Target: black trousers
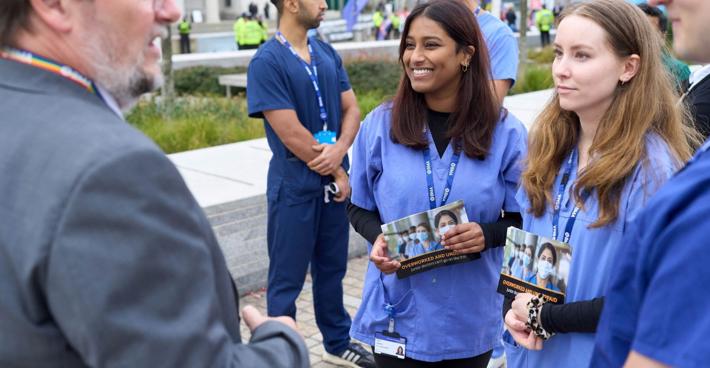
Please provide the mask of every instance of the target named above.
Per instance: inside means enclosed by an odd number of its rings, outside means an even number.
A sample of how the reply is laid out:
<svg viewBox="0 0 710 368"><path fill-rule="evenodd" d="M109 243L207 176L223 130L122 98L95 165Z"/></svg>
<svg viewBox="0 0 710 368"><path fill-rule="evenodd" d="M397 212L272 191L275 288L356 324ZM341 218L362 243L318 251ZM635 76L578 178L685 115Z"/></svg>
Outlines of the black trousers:
<svg viewBox="0 0 710 368"><path fill-rule="evenodd" d="M380 354L374 354L375 363L378 368L486 368L492 354L492 350L475 357L461 359L447 360L436 362L426 362L408 358L402 359Z"/></svg>
<svg viewBox="0 0 710 368"><path fill-rule="evenodd" d="M544 47L550 44L550 35L549 31L541 31L540 34L542 47Z"/></svg>
<svg viewBox="0 0 710 368"><path fill-rule="evenodd" d="M189 34L181 34L180 37L180 49L182 54L188 54L191 52L190 49L190 43Z"/></svg>

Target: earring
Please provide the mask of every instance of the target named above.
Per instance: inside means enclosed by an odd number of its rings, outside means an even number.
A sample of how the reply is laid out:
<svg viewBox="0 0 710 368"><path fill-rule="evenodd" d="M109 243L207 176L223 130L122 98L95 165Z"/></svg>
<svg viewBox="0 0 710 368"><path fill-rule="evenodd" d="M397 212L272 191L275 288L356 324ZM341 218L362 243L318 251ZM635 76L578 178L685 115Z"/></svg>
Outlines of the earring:
<svg viewBox="0 0 710 368"><path fill-rule="evenodd" d="M624 86L627 81L628 80L622 80L624 79L620 80L620 85L623 86Z"/></svg>
<svg viewBox="0 0 710 368"><path fill-rule="evenodd" d="M461 71L464 73L466 73L468 69L469 65L470 64L462 64L461 67Z"/></svg>

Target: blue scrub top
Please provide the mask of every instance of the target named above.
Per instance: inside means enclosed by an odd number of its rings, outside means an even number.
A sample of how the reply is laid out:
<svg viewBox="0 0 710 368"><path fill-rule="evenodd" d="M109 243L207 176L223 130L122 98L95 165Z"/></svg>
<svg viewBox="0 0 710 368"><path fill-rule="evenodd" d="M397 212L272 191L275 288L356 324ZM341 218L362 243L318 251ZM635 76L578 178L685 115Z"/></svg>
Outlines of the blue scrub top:
<svg viewBox="0 0 710 368"><path fill-rule="evenodd" d="M500 80L511 79L514 85L516 79L519 59L519 53L517 41L509 27L499 19L488 12L481 12L477 17L478 23L488 48L490 64L493 80Z"/></svg>
<svg viewBox="0 0 710 368"><path fill-rule="evenodd" d="M706 367L710 358L710 314L708 310L710 298L706 288L710 283L708 240L710 224L710 152L700 152L695 160L668 182L654 197L632 225L623 240L626 244L615 263L598 331L591 367L617 367L623 364L631 350L668 365L682 367Z"/></svg>
<svg viewBox="0 0 710 368"><path fill-rule="evenodd" d="M536 279L537 274L533 273L526 278L526 281L532 284L543 287L550 290L556 291L560 291L560 289L558 288L552 283L548 280L547 285L545 286L537 285L537 277Z"/></svg>
<svg viewBox="0 0 710 368"><path fill-rule="evenodd" d="M301 62L288 49L273 37L259 48L249 64L248 75L247 99L249 116L253 118L263 118L268 143L273 155L270 163L267 181L267 198L274 200L283 186L284 201L289 204L301 203L323 195L323 185L333 180L329 176L323 177L308 168L306 164L291 153L281 141L265 118L263 112L271 110L288 109L295 111L301 124L312 133L320 132L323 127L315 91L310 78ZM318 83L328 116L328 129L335 132L339 137L342 117L341 93L351 89L341 58L331 46L315 38L309 38L313 50L318 74ZM343 160L343 166L347 171L349 163L346 155Z"/></svg>
<svg viewBox="0 0 710 368"><path fill-rule="evenodd" d="M514 277L521 279L523 278L523 273L524 267L521 260L517 258L515 258L510 270L510 274Z"/></svg>
<svg viewBox="0 0 710 368"><path fill-rule="evenodd" d="M503 253L501 247L482 252L480 260L438 268L400 280L394 275L383 275L371 262L366 273L362 301L351 327L351 337L373 346L375 333L387 329L388 317L385 311L385 289L388 302L394 305L397 332L407 338L407 356L416 360L435 361L473 357L491 350L500 334L502 297L496 293ZM416 213L429 210L425 169L422 151L393 143L390 137L391 103L385 103L374 110L365 118L353 147L353 160L351 172L352 203L367 210L377 210L385 223ZM517 212L519 208L515 198L521 171L520 163L526 152L526 131L520 121L508 113L496 127L489 154L485 160L471 159L462 154L455 176L448 203L463 199L469 221L488 223L497 221L501 210ZM434 188L439 202L444 188L453 151L450 144L442 158L432 154ZM430 139L430 152L437 152L435 145Z"/></svg>
<svg viewBox="0 0 710 368"><path fill-rule="evenodd" d="M657 136L649 134L646 140L646 152L648 159L636 166L632 176L622 190L617 221L601 228L588 228L598 217L598 202L596 192L591 195L585 204L585 208L579 212L570 240L572 251L572 258L566 292L566 302L585 301L604 295L613 263L622 248L628 248L628 243L620 241L629 223L636 217L649 199L672 174L678 165L670 153L667 144ZM503 339L509 367L585 367L590 363L594 342L594 333L571 333L557 334L544 343L543 351L529 351L517 345L507 331ZM549 205L543 216L535 217L529 212L530 203L522 188L518 194L523 217L523 230L552 238L552 210ZM575 204L574 198L571 194L572 185L568 185L568 189L563 196L559 220L560 228L564 229ZM574 183L577 178L577 162L574 162L569 183ZM565 164L561 166L553 187L558 189Z"/></svg>
<svg viewBox="0 0 710 368"><path fill-rule="evenodd" d="M426 251L421 243L417 244L413 247L412 253L407 255L412 257L415 256L434 251L443 249L443 248L440 243L435 242L431 241L433 242L430 242L430 248Z"/></svg>

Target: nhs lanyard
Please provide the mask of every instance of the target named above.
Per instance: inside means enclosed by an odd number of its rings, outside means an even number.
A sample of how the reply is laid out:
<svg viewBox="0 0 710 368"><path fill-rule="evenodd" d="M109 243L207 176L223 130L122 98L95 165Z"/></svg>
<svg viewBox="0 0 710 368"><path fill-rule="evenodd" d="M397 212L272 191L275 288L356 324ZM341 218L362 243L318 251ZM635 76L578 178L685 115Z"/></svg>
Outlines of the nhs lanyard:
<svg viewBox="0 0 710 368"><path fill-rule="evenodd" d="M70 80L76 83L90 92L90 93L95 94L101 98L100 94L92 81L77 71L68 66L57 63L51 60L24 50L6 47L0 49L0 58L4 59L11 60L29 65L54 73Z"/></svg>
<svg viewBox="0 0 710 368"><path fill-rule="evenodd" d="M434 185L430 150L428 146L423 152L423 156L425 165L425 170L427 178L428 194L430 209L434 209L445 204L446 204L452 187L454 178L461 153L459 145L455 145L454 152L449 167L446 185L442 197L441 202L437 207Z"/></svg>
<svg viewBox="0 0 710 368"><path fill-rule="evenodd" d="M301 63L311 80L318 101L320 118L323 124L323 130L328 131L327 117L328 117L319 86L318 85L318 76L315 56L309 40L307 44L311 60L312 68L302 59L280 31L276 31L276 35L279 39Z"/></svg>
<svg viewBox="0 0 710 368"><path fill-rule="evenodd" d="M575 147L567 161L565 171L562 177L554 204L554 208L552 224L552 238L558 240L559 221L562 198L570 178L574 161L577 161L578 151ZM562 242L568 243L576 221L577 216L581 208L577 204L571 213L566 225ZM589 196L586 192L583 195L583 202Z"/></svg>

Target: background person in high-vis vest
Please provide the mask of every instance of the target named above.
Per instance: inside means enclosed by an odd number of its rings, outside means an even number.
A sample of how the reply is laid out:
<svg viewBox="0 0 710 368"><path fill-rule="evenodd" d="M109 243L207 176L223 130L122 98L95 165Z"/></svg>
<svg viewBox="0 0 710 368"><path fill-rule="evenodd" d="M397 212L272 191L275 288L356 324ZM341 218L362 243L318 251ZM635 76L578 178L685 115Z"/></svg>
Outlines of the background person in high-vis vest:
<svg viewBox="0 0 710 368"><path fill-rule="evenodd" d="M191 53L190 43L190 39L191 25L187 16L185 16L178 25L178 29L180 37L180 49L182 54Z"/></svg>
<svg viewBox="0 0 710 368"><path fill-rule="evenodd" d="M535 13L535 22L540 32L541 46L544 47L550 44L550 30L554 22L554 15L552 11L547 9L547 5L543 4L541 9Z"/></svg>

